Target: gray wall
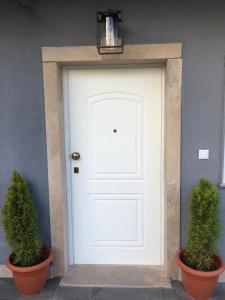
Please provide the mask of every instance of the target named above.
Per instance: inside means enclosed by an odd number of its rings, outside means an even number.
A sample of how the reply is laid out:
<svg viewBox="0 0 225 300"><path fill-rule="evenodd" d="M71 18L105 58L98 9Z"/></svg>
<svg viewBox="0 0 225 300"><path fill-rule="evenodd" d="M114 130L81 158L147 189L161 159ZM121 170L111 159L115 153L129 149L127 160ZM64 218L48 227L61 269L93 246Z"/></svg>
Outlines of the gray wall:
<svg viewBox="0 0 225 300"><path fill-rule="evenodd" d="M168 1L138 0L95 0L90 1L84 0L63 1L53 0L27 0L31 8L22 9L16 0L1 0L0 7L0 181L0 206L2 206L8 182L13 169L17 169L29 180L40 216L40 224L42 236L46 244L50 243L48 201L46 147L41 57L41 46L86 45L95 45L95 11L110 8L118 8L124 10L125 26L125 39L128 44L144 43L182 42L184 62L183 70L182 137L182 177L181 188L182 245L184 244L187 218L187 203L192 186L196 183L200 176L205 176L217 185L220 179L222 130L225 36L225 1L189 1L172 0ZM3 263L9 250L1 232L0 237L0 263ZM198 161L197 156L198 148L210 148L210 159L206 161ZM224 202L225 190L221 190L221 213L222 219L225 212L225 206ZM220 245L225 259L225 234L224 233Z"/></svg>

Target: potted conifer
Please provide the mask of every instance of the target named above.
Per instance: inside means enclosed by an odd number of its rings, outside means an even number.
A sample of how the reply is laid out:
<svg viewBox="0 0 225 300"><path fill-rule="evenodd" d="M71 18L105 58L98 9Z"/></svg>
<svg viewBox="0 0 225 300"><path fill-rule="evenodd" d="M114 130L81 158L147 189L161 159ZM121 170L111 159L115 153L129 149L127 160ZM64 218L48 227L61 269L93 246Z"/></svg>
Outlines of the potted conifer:
<svg viewBox="0 0 225 300"><path fill-rule="evenodd" d="M203 178L199 180L199 184L194 187L190 201L189 212L189 216L188 237L185 249L177 255L177 263L181 269L181 273L185 289L186 289L187 293L195 299L202 300L208 300L213 293L219 276L224 270L225 266L221 258L217 254L217 242L221 232L221 226L218 214L219 212L219 195L216 187L207 180Z"/></svg>
<svg viewBox="0 0 225 300"><path fill-rule="evenodd" d="M3 215L3 219L2 221L5 233L6 239L11 247L13 252L9 257L6 264L8 268L12 271L16 286L21 294L25 296L29 296L37 294L43 289L48 275L48 267L52 260L52 255L51 250L44 246L41 241L38 231L37 222L37 215L35 211L31 194L27 182L23 180L18 172L14 171L12 177L12 181L8 188L6 199L2 211Z"/></svg>

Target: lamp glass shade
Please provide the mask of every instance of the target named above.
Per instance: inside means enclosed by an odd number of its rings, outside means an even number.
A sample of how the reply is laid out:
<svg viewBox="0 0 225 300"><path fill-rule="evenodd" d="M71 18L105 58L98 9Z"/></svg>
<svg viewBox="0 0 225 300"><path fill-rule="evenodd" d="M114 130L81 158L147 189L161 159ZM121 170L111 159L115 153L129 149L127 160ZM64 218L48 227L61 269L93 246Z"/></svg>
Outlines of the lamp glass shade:
<svg viewBox="0 0 225 300"><path fill-rule="evenodd" d="M97 47L100 55L101 54L109 54L116 53L114 54L123 53L122 27L122 12L120 11L115 11L109 10L105 12L97 12L97 27L98 25Z"/></svg>

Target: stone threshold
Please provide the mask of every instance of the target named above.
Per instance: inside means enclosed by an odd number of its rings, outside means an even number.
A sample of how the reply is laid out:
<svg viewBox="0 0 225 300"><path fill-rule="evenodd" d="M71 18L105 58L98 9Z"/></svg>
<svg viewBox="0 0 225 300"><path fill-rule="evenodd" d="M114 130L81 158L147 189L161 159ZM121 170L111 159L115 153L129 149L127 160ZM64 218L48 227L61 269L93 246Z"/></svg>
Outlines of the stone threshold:
<svg viewBox="0 0 225 300"><path fill-rule="evenodd" d="M165 276L165 271L163 267L153 266L132 266L128 265L124 266L118 265L77 265L68 267L67 274L61 279L60 286L75 286L79 287L84 286L113 287L133 287L137 288L142 287L156 287L171 288L170 279Z"/></svg>

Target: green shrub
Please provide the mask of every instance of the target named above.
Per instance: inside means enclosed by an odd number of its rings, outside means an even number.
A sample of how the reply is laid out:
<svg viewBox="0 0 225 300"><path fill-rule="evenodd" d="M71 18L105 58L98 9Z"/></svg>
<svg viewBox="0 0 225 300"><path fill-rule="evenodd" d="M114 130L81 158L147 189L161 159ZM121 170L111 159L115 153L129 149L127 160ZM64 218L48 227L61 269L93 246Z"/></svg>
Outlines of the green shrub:
<svg viewBox="0 0 225 300"><path fill-rule="evenodd" d="M217 241L220 235L221 230L221 226L218 214L219 212L219 195L216 187L207 180L203 178L199 180L199 184L194 187L190 201L189 212L188 241L185 248L183 260L185 264L194 269L202 271L209 271L213 270L217 268L216 264L213 258L217 251Z"/></svg>
<svg viewBox="0 0 225 300"><path fill-rule="evenodd" d="M32 198L27 182L23 180L18 172L14 171L12 176L12 180L8 187L8 191L2 211L3 215L3 219L2 221L5 233L6 239L13 251L12 262L14 264L21 267L30 266L38 263L42 260L43 246L41 240L39 236L37 224L37 215L34 209Z"/></svg>

